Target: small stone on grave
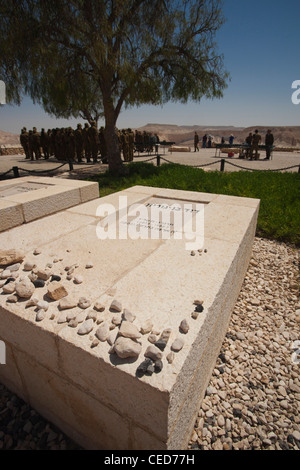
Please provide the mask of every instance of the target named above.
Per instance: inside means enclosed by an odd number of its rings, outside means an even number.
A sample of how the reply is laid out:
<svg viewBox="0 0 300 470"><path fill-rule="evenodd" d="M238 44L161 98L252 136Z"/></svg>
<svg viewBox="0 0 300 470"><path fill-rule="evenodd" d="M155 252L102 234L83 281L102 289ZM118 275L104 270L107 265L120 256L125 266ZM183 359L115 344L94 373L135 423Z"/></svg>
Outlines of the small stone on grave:
<svg viewBox="0 0 300 470"><path fill-rule="evenodd" d="M14 264L8 267L8 269L10 272L14 272L19 270L20 266L20 263L15 263L17 264Z"/></svg>
<svg viewBox="0 0 300 470"><path fill-rule="evenodd" d="M187 320L185 318L180 324L180 330L184 333L186 334L189 330L189 325Z"/></svg>
<svg viewBox="0 0 300 470"><path fill-rule="evenodd" d="M15 287L16 293L20 298L29 299L33 294L35 290L35 286L34 285L30 280L30 279L25 277L25 278L18 281L16 283Z"/></svg>
<svg viewBox="0 0 300 470"><path fill-rule="evenodd" d="M57 281L54 281L50 283L48 287L47 295L50 299L55 301L60 300L68 295L68 293L64 286Z"/></svg>
<svg viewBox="0 0 300 470"><path fill-rule="evenodd" d="M163 364L162 360L159 360L155 361L154 367L154 371L157 373L161 372L161 371L163 368Z"/></svg>
<svg viewBox="0 0 300 470"><path fill-rule="evenodd" d="M174 360L175 356L174 352L171 351L167 356L166 358L169 364L172 364Z"/></svg>
<svg viewBox="0 0 300 470"><path fill-rule="evenodd" d="M112 318L112 324L116 326L119 326L122 322L122 317L121 313L119 313L115 314Z"/></svg>
<svg viewBox="0 0 300 470"><path fill-rule="evenodd" d="M154 361L162 359L163 354L162 353L156 346L152 345L151 345L149 346L148 346L144 354L144 356L153 360Z"/></svg>
<svg viewBox="0 0 300 470"><path fill-rule="evenodd" d="M75 276L74 278L74 282L75 284L79 284L83 283L84 280L83 277L78 275L79 276Z"/></svg>
<svg viewBox="0 0 300 470"><path fill-rule="evenodd" d="M110 310L116 311L117 312L121 312L122 310L122 306L121 301L120 303L117 299L113 300L110 306Z"/></svg>
<svg viewBox="0 0 300 470"><path fill-rule="evenodd" d="M45 287L45 281L37 278L37 275L33 274L30 277L29 275L29 279L31 279L33 283L36 288L41 288Z"/></svg>
<svg viewBox="0 0 300 470"><path fill-rule="evenodd" d="M6 294L12 294L15 290L15 282L9 282L9 283L3 286L3 293Z"/></svg>
<svg viewBox="0 0 300 470"><path fill-rule="evenodd" d="M32 307L37 305L39 301L37 298L32 298L26 303L25 308L27 308Z"/></svg>
<svg viewBox="0 0 300 470"><path fill-rule="evenodd" d="M136 319L136 316L129 311L128 309L124 309L123 314L123 318L125 321L132 322Z"/></svg>
<svg viewBox="0 0 300 470"><path fill-rule="evenodd" d="M79 300L78 305L80 308L85 309L86 309L91 306L91 304L90 300L85 297L81 297Z"/></svg>
<svg viewBox="0 0 300 470"><path fill-rule="evenodd" d="M183 348L184 344L184 340L181 338L176 338L172 344L171 346L171 350L175 352L178 352Z"/></svg>
<svg viewBox="0 0 300 470"><path fill-rule="evenodd" d="M102 342L108 341L107 340L110 334L109 322L103 322L99 327L96 332L95 334L98 339Z"/></svg>
<svg viewBox="0 0 300 470"><path fill-rule="evenodd" d="M25 257L24 253L18 250L14 249L11 249L7 250L0 250L0 265L4 266L8 266L13 264L18 263L23 261Z"/></svg>
<svg viewBox="0 0 300 470"><path fill-rule="evenodd" d="M153 322L152 324L151 320L148 320L142 324L140 330L140 331L143 335L151 332L151 331L153 327Z"/></svg>
<svg viewBox="0 0 300 470"><path fill-rule="evenodd" d="M78 330L78 334L81 335L85 335L89 333L93 330L94 325L94 321L91 319L89 319L82 323L82 324Z"/></svg>
<svg viewBox="0 0 300 470"><path fill-rule="evenodd" d="M147 358L139 365L136 371L136 372L138 376L142 376L142 375L146 374L148 368L153 365L153 361L149 358Z"/></svg>
<svg viewBox="0 0 300 470"><path fill-rule="evenodd" d="M77 300L70 296L69 296L62 298L59 303L59 307L61 310L74 308L77 306L78 302Z"/></svg>
<svg viewBox="0 0 300 470"><path fill-rule="evenodd" d="M41 309L37 312L36 317L36 322L39 322L44 320L46 315L46 314L45 310Z"/></svg>
<svg viewBox="0 0 300 470"><path fill-rule="evenodd" d="M130 322L126 321L123 321L121 325L119 331L119 335L124 337L133 339L137 339L141 338L141 335L138 329L135 325Z"/></svg>
<svg viewBox="0 0 300 470"><path fill-rule="evenodd" d="M36 264L32 262L28 261L26 263L25 261L24 268L23 266L24 271L32 271L36 266Z"/></svg>
<svg viewBox="0 0 300 470"><path fill-rule="evenodd" d="M100 302L96 302L94 305L93 309L94 307L94 311L95 310L99 312L103 312L105 310L105 306L101 303Z"/></svg>
<svg viewBox="0 0 300 470"><path fill-rule="evenodd" d="M118 337L114 344L113 349L114 347L114 351L121 359L134 358L138 357L140 355L142 348L141 344L138 343L129 338L122 337Z"/></svg>
<svg viewBox="0 0 300 470"><path fill-rule="evenodd" d="M42 310L47 311L49 308L49 303L46 301L40 301L37 303L37 307L40 309L44 309Z"/></svg>

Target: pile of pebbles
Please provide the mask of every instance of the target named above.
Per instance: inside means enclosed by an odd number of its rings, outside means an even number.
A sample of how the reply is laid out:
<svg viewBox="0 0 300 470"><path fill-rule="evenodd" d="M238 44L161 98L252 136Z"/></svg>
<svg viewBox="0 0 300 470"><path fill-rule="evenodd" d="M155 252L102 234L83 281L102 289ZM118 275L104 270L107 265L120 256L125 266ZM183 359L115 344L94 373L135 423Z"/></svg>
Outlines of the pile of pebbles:
<svg viewBox="0 0 300 470"><path fill-rule="evenodd" d="M14 304L25 301L24 307L28 312L28 317L38 323L49 320L59 326L65 324L74 329L74 335L87 336L91 346L97 354L97 346L101 343L107 343L107 355L115 354L120 359L125 360L137 359L142 353L142 336L146 336L149 343L143 353L145 359L139 365L136 371L138 377L160 373L163 368L163 356L172 332L172 328L166 328L162 331L158 330L150 319L135 323L136 315L123 307L122 302L117 299L111 301L110 296L107 304L101 304L100 299L93 302L83 295L85 290L85 277L78 273L84 270L92 270L94 266L91 261L80 268L78 263L68 264L61 258L49 254L46 266L37 260L42 251L36 248L32 254L37 259L25 260L25 254L14 249L0 250L0 294L7 303ZM178 326L177 336L170 341L170 349L165 359L171 364L175 359L175 355L183 349L185 342L184 337L190 330L189 318L184 318ZM194 300L194 311L191 315L191 322L195 321L204 309L203 304L205 300ZM76 292L72 294L69 287L70 283L76 284ZM78 288L83 283L83 290Z"/></svg>
<svg viewBox="0 0 300 470"><path fill-rule="evenodd" d="M197 418L187 450L300 450L300 377L299 373L300 361L300 317L299 284L299 251L281 243L255 238L253 254L243 286L232 315L228 330ZM22 450L31 449L68 450L80 448L52 424L48 422L27 404L0 384L0 449ZM155 363L146 360L144 366L155 367ZM195 313L200 308L196 304Z"/></svg>

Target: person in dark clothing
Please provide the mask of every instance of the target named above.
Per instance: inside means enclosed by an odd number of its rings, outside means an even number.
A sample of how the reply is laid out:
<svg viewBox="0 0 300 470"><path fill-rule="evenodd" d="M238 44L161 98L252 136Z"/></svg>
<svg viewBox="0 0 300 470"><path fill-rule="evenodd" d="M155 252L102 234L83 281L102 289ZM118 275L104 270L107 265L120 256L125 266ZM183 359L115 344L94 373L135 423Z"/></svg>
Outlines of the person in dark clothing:
<svg viewBox="0 0 300 470"><path fill-rule="evenodd" d="M28 133L26 128L24 126L22 130L21 129L20 140L21 146L23 147L26 159L30 159L29 140L29 133Z"/></svg>
<svg viewBox="0 0 300 470"><path fill-rule="evenodd" d="M251 151L251 147L253 138L253 133L252 135L251 131L245 140L246 144L249 146L246 150L246 158L250 158Z"/></svg>
<svg viewBox="0 0 300 470"><path fill-rule="evenodd" d="M265 160L269 160L271 156L271 153L274 142L274 137L270 129L269 129L265 137L266 155L266 156Z"/></svg>
<svg viewBox="0 0 300 470"><path fill-rule="evenodd" d="M198 132L195 132L194 137L194 152L199 151L199 146L198 148L199 141L199 137L197 133Z"/></svg>

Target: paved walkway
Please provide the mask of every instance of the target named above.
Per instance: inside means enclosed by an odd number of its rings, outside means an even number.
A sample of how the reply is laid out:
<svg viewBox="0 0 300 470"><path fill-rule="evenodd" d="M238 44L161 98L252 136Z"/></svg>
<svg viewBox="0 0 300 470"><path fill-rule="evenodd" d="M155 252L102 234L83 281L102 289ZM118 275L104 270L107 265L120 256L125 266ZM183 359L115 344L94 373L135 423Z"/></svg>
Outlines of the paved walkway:
<svg viewBox="0 0 300 470"><path fill-rule="evenodd" d="M165 163L165 160L174 163L195 166L207 165L202 168L206 171L213 171L220 170L220 159L225 159L225 171L239 171L243 169L268 170L276 170L298 172L300 164L300 152L273 152L273 160L267 161L263 160L264 154L261 155L262 159L258 161L252 161L240 159L236 157L230 159L225 152L215 157L215 149L200 149L199 152L170 152L162 150L161 154L161 164ZM23 155L10 155L8 156L0 156L0 175L11 169L15 166L19 168L20 176L26 176L30 174L28 171L44 172L46 170L53 170L64 163L56 160L53 157L48 160L41 159L37 161L26 160ZM72 177L83 175L89 175L105 171L107 166L100 163L74 163L73 168ZM156 158L147 154L135 154L134 161L147 161L153 158L153 162L156 166ZM57 171L62 176L70 176L68 163L60 169ZM281 170L287 168L289 170Z"/></svg>
<svg viewBox="0 0 300 470"><path fill-rule="evenodd" d="M164 163L163 158L171 162L194 166L203 165L210 165L202 168L207 171L213 171L220 170L220 159L225 159L225 171L238 171L242 169L232 165L233 164L249 169L266 170L271 170L280 169L293 166L298 166L287 171L299 172L298 171L300 164L300 152L273 152L273 159L269 161L262 160L265 158L265 154L261 154L261 159L257 161L251 161L243 159L239 159L237 155L233 158L229 158L224 152L215 156L216 150L214 149L200 149L199 152L169 152L161 153L162 159L161 163ZM135 157L135 161L140 161L147 160L146 156Z"/></svg>

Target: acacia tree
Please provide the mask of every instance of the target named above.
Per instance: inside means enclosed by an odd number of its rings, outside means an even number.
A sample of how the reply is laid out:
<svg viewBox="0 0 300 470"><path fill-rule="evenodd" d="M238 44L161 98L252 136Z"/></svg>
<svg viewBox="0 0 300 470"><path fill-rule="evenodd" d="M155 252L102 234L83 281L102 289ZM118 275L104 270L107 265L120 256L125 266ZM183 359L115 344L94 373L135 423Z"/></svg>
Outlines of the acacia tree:
<svg viewBox="0 0 300 470"><path fill-rule="evenodd" d="M220 0L10 0L0 0L0 50L2 61L0 65L0 77L6 82L8 90L8 101L19 103L23 93L30 95L34 101L41 103L47 111L57 116L103 116L105 120L105 138L108 150L109 170L119 170L122 164L116 129L117 119L123 107L151 104L162 104L171 100L185 103L189 100L200 101L201 97L220 98L229 75L224 71L222 56L217 53L214 38L223 21Z"/></svg>

